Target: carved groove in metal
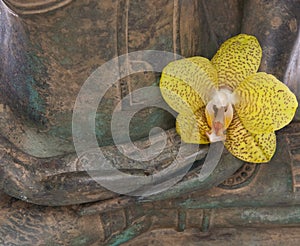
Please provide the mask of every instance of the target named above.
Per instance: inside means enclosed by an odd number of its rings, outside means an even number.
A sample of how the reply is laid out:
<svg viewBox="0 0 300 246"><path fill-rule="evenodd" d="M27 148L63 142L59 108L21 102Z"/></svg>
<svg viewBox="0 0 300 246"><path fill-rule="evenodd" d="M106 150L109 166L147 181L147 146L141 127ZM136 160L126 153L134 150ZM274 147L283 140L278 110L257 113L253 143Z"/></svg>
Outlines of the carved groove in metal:
<svg viewBox="0 0 300 246"><path fill-rule="evenodd" d="M37 1L31 0L30 1L26 0L3 0L7 5L9 7L15 12L18 14L23 14L27 15L34 14L45 13L62 7L72 2L72 0L41 0Z"/></svg>
<svg viewBox="0 0 300 246"><path fill-rule="evenodd" d="M300 134L291 134L293 135L288 135L287 139L289 144L290 150L289 148L291 159L291 164L292 176L293 192L295 192L300 193L300 148Z"/></svg>

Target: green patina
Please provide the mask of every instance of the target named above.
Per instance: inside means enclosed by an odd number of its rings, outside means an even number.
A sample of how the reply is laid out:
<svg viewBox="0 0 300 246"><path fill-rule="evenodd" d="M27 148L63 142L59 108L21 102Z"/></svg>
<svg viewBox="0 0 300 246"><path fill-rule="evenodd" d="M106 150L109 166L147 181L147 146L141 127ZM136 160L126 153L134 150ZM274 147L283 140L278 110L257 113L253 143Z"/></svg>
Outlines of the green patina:
<svg viewBox="0 0 300 246"><path fill-rule="evenodd" d="M225 208L236 207L253 207L272 206L273 204L280 203L282 198L283 199L288 199L288 198L278 195L270 195L267 197L258 197L254 199L251 197L239 197L234 196L230 197L225 196L220 199L221 198L215 198L217 199L205 197L207 198L205 199L200 202L197 200L190 199L186 199L185 201L180 203L179 206L186 209L203 209L222 208L227 207Z"/></svg>
<svg viewBox="0 0 300 246"><path fill-rule="evenodd" d="M186 212L184 210L180 210L178 214L178 231L184 231L186 228Z"/></svg>
<svg viewBox="0 0 300 246"><path fill-rule="evenodd" d="M35 79L31 76L28 76L26 79L26 83L29 95L28 96L29 103L28 108L30 115L31 118L33 118L33 120L37 120L40 121L45 112L45 101L40 97L39 93L36 88L36 83Z"/></svg>
<svg viewBox="0 0 300 246"><path fill-rule="evenodd" d="M271 211L267 209L255 208L251 209L245 209L241 214L241 219L248 221L253 224L253 223L262 224L260 223L279 224L299 224L300 222L300 207L293 207L293 209L289 208L291 207L282 208L278 207L280 208L275 208Z"/></svg>
<svg viewBox="0 0 300 246"><path fill-rule="evenodd" d="M211 218L211 216L204 211L204 213L202 223L202 230L203 232L207 232L209 229Z"/></svg>
<svg viewBox="0 0 300 246"><path fill-rule="evenodd" d="M89 245L95 241L95 238L85 235L82 235L73 239L72 240L70 244L70 245L75 246L82 246Z"/></svg>
<svg viewBox="0 0 300 246"><path fill-rule="evenodd" d="M95 120L95 130L96 136L98 140L99 145L108 145L112 143L111 135L109 130L110 128L111 115L107 113L103 112L97 112Z"/></svg>
<svg viewBox="0 0 300 246"><path fill-rule="evenodd" d="M113 246L117 246L130 240L141 234L145 229L146 224L144 220L143 222L138 223L133 225L119 234L115 236L109 241L108 245Z"/></svg>
<svg viewBox="0 0 300 246"><path fill-rule="evenodd" d="M26 86L26 92L28 99L28 103L27 108L29 116L32 120L40 122L46 121L44 117L46 109L46 103L44 98L42 98L38 89L43 90L47 90L48 85L42 81L47 77L47 73L46 68L42 60L35 54L31 52L26 54L26 67L23 68L26 70L25 84Z"/></svg>

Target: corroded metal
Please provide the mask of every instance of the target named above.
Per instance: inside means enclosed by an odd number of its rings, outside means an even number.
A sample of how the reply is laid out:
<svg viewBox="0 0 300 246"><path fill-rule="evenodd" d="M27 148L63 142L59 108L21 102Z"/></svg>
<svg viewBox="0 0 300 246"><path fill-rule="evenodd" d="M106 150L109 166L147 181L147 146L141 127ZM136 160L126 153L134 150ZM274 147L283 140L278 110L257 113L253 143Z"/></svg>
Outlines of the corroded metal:
<svg viewBox="0 0 300 246"><path fill-rule="evenodd" d="M36 1L7 0L1 1L0 46L1 91L0 104L0 187L5 193L0 193L0 245L118 245L132 240L132 245L155 243L148 240L155 235L161 235L164 243L180 244L179 233L192 244L200 240L208 243L216 238L248 238L234 230L249 232L252 227L264 228L266 232L253 239L259 242L268 235L278 235L278 228L287 226L294 237L285 241L298 242L300 197L299 192L299 123L295 122L278 133L278 143L277 152L269 164L264 164L255 172L246 174L252 179L228 184L228 177L241 177L247 166L240 161L225 152L220 164L211 176L203 182L197 179L207 148L202 146L196 163L183 180L166 192L144 199L122 196L107 190L95 181L85 172L82 159L74 153L71 128L72 110L78 91L91 72L110 59L128 52L145 49L165 50L186 56L201 55L210 58L227 38L243 32L257 36L264 50L261 70L274 74L281 79L299 96L299 78L298 74L300 5L299 1L232 0L228 1L166 0L136 1L123 0L119 1L110 0ZM176 155L180 141L173 128L175 119L169 114L154 108L140 112L132 123L134 143L144 149L151 144L146 137L153 126L160 126L167 129L168 142L163 152L157 159L147 163L133 162L122 155L112 143L110 132L110 117L115 105L129 93L144 86L157 84L160 75L148 72L120 80L106 95L97 112L97 127L96 132L101 150L118 168L127 173L148 175L169 165ZM218 186L227 179L227 189ZM58 206L54 207L39 206L31 203ZM121 105L120 110L125 110L128 105Z"/></svg>
<svg viewBox="0 0 300 246"><path fill-rule="evenodd" d="M176 198L162 201L138 201L129 197L117 197L103 201L78 205L58 207L39 206L12 198L2 193L0 203L0 244L11 243L17 245L27 244L88 245L119 245L126 242L130 245L137 245L148 240L156 240L154 235L160 235L160 240L166 245L171 242L178 246L185 240L193 245L198 241L209 244L211 239L220 241L225 236L221 233L226 233L227 240L235 240L250 239L259 242L263 239L267 245L274 245L274 237L280 236L279 240L283 240L282 235L278 233L279 229L288 228L288 234L294 237L284 238L289 245L299 241L300 207L300 197L297 191L293 191L291 159L295 157L292 151L296 147L288 147L289 140L298 136L299 124L293 124L278 134L278 149L270 163L261 165L258 173L248 185L235 189L226 189L214 187L206 191L189 193ZM245 235L255 227L255 236L247 236ZM172 238L178 240L173 243ZM179 240L179 235L184 238Z"/></svg>
<svg viewBox="0 0 300 246"><path fill-rule="evenodd" d="M217 38L215 33L211 33L213 40L200 33L208 31L207 22L213 29L218 28L219 22L211 21L203 16L202 11L209 15L216 3L209 5L195 1L186 2L157 0L152 2L108 1L75 1L57 10L37 15L14 15L2 4L1 26L2 32L0 51L3 58L0 66L5 69L1 75L1 106L0 131L3 138L3 163L11 163L2 166L5 177L22 176L22 180L12 178L3 183L4 190L10 195L39 204L57 205L79 203L105 199L116 196L97 185L82 169L73 167L78 158L74 152L71 130L73 105L80 87L94 69L113 58L131 51L146 49L153 49L177 52L184 56L195 54L212 55L222 41L239 32L241 16L239 2L233 1L227 6L228 12L221 11L217 17L221 20L231 17L233 24L225 28L222 36ZM111 145L110 118L116 105L129 93L136 89L157 83L159 77L153 73L134 75L121 80L107 92L99 107L96 118L96 134L103 151L113 158L114 163L122 164L124 169L130 169L133 173L139 170L146 175L150 172L145 166L151 167L151 163L144 164L142 169L138 163L127 160ZM166 129L174 127L174 119L172 115L162 110L150 108L138 113L132 120L132 138L136 140L146 137L153 126L159 126ZM229 176L242 164L236 161L232 164L228 163L216 173L215 180L210 180L208 184L195 180L183 183L170 194L177 197L177 192L184 187L187 191L197 189L206 189L211 185L222 182L227 176L220 171L225 169ZM152 162L161 165L176 156L176 149L181 142L174 139L175 135L174 130L169 136L169 145L163 155ZM125 105L121 105L120 110L128 110ZM140 8L145 8L145 12L136 12ZM199 23L194 21L194 17L199 18ZM14 1L7 1L7 3L19 3ZM159 9L155 6L165 6ZM144 147L150 144L145 142Z"/></svg>
<svg viewBox="0 0 300 246"><path fill-rule="evenodd" d="M1 78L2 104L9 107L13 113L2 118L1 134L22 150L37 157L50 157L69 153L74 151L71 133L72 112L75 100L81 86L92 72L99 66L113 58L126 53L138 50L153 49L179 53L183 56L189 56L193 54L202 54L206 56L212 56L220 43L229 37L238 33L240 29L240 14L231 16L233 24L224 29L224 33L219 38L209 39L207 35L199 35L207 32L206 20L201 20L203 7L196 1L183 2L160 0L144 3L124 0L120 1L76 1L58 10L43 14L26 16L21 15L15 16L3 9L0 22L6 24L2 26L2 36L0 49L2 60L1 67L5 68ZM96 119L97 123L96 133L100 145L112 145L110 130L110 117L117 103L126 95L133 90L158 83L158 76L152 73L135 75L120 81L108 91L99 108ZM154 126L160 126L166 129L171 128L174 124L173 116L161 110L152 108L139 113L132 121L132 138L137 139L148 136L149 130ZM234 2L229 6L228 12L239 13L239 5ZM230 14L219 12L219 18L227 18ZM212 29L218 29L218 22L212 22ZM142 8L146 10L142 12L134 10ZM199 23L194 21L194 17L199 19ZM155 6L165 6L159 9ZM137 126L143 122L143 127ZM212 11L212 7L208 11Z"/></svg>
<svg viewBox="0 0 300 246"><path fill-rule="evenodd" d="M242 167L237 170L234 174L218 186L225 189L233 189L248 185L252 180L257 173L259 169L259 165L249 163L245 163Z"/></svg>

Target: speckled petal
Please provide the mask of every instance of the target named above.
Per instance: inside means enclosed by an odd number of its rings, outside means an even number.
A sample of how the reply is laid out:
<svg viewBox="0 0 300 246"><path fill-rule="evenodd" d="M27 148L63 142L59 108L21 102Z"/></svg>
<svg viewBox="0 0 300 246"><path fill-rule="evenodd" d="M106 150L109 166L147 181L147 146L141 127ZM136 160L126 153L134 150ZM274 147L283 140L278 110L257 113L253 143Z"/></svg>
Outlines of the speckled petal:
<svg viewBox="0 0 300 246"><path fill-rule="evenodd" d="M206 132L210 131L210 129L206 121L204 110L206 109L203 106L202 108L194 113L193 114L190 110L190 114L180 114L177 116L176 123L176 129L182 140L187 143L204 144L210 143L206 135Z"/></svg>
<svg viewBox="0 0 300 246"><path fill-rule="evenodd" d="M250 75L256 73L259 67L261 60L262 55L262 51L260 45L255 37L245 34L241 34L229 39L222 44L220 48L215 55L212 60L212 64L216 67L219 77L219 86L227 86L233 89L242 81Z"/></svg>
<svg viewBox="0 0 300 246"><path fill-rule="evenodd" d="M227 137L225 142L225 146L233 155L242 160L247 162L256 163L264 163L270 161L275 152L276 148L276 138L275 133L257 134L253 134L246 130L236 114L230 126L227 130Z"/></svg>
<svg viewBox="0 0 300 246"><path fill-rule="evenodd" d="M239 84L234 93L236 94L239 99L235 106L236 111L240 119L247 130L255 134L268 133L274 132L276 130L280 129L290 123L293 118L298 105L295 95L290 91L288 87L278 80L272 75L264 73L258 73L251 76Z"/></svg>
<svg viewBox="0 0 300 246"><path fill-rule="evenodd" d="M191 110L194 112L205 105L209 101L214 89L217 84L217 80L218 78L216 70L208 59L201 57L193 57L179 60L170 63L163 69L160 84L161 93L166 102L176 111L180 113Z"/></svg>

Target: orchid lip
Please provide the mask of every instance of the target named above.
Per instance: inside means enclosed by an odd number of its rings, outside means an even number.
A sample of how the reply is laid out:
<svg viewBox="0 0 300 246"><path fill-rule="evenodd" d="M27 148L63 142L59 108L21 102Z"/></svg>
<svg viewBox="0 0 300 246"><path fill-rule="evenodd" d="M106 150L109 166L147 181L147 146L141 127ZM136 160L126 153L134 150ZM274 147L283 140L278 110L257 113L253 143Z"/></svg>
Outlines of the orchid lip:
<svg viewBox="0 0 300 246"><path fill-rule="evenodd" d="M205 109L205 111L207 122L211 129L209 132L206 132L210 142L226 141L226 130L229 126L232 120L233 116L233 109L232 105L235 103L236 99L232 92L226 88L222 88L216 92L212 98L208 103Z"/></svg>

